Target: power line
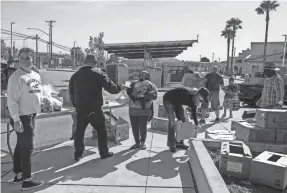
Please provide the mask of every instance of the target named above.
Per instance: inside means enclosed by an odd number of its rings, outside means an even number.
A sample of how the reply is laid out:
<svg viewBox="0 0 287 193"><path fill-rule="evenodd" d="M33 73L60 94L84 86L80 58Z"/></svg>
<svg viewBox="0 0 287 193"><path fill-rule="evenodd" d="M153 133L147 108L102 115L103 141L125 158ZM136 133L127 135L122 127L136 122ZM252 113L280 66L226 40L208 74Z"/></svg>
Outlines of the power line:
<svg viewBox="0 0 287 193"><path fill-rule="evenodd" d="M29 36L24 34L16 33L16 31L14 35L13 33L13 36L18 37L33 39L35 39L35 37L33 36ZM70 51L71 49L71 48L58 44L57 44L53 42L53 46L54 46L61 49L66 51ZM39 41L41 41L41 42L50 44L51 43L43 39L41 39L39 37ZM4 32L9 30L6 30L0 29L2 30L4 30L0 32L4 34L8 34L10 32Z"/></svg>
<svg viewBox="0 0 287 193"><path fill-rule="evenodd" d="M28 37L32 37L34 36L19 33L15 32L12 32L12 34L16 35L14 36L18 35L18 38L20 36L25 38ZM61 46L62 47L70 50L72 48L69 47L58 44L57 44L53 42L54 47L56 45L57 46ZM10 34L11 32L11 31L3 29L1 29L2 31Z"/></svg>

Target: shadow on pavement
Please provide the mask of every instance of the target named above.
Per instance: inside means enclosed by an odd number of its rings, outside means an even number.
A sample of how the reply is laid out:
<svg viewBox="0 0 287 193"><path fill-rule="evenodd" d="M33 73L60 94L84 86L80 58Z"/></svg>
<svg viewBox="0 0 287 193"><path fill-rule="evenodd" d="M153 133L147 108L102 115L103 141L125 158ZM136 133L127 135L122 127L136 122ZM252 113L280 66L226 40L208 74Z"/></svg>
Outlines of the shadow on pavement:
<svg viewBox="0 0 287 193"><path fill-rule="evenodd" d="M44 149L39 153L32 157L32 167L34 172L33 176L35 180L43 180L46 184L42 187L38 188L32 191L38 191L46 189L58 183L70 181L78 181L82 179L89 178L101 178L112 172L117 170L116 166L129 159L138 152L136 151L132 151L128 149L114 154L114 156L110 158L106 159L100 159L98 152L95 146L91 147L87 146L85 151L84 156L79 162L74 161L73 152L74 154L74 147L71 145L57 145L50 148ZM5 181L10 181L11 179L6 178ZM19 192L20 185L17 190L14 192Z"/></svg>
<svg viewBox="0 0 287 193"><path fill-rule="evenodd" d="M166 150L159 153L152 157L148 158L144 158L128 163L126 166L127 169L141 175L146 176L150 176L159 177L163 179L167 179L176 177L179 173L179 171L177 168L183 163L180 163L182 160L186 160L188 158L184 157L179 158L181 161L177 161L175 157L174 159L172 156L173 155L170 151ZM145 167L141 167L149 160L149 170L147 171Z"/></svg>

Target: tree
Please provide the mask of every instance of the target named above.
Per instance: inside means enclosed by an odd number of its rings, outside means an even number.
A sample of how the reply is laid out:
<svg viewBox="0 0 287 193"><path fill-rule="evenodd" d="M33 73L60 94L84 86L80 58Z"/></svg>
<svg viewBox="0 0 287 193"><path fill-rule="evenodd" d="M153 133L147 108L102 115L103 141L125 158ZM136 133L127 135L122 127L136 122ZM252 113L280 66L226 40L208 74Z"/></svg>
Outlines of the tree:
<svg viewBox="0 0 287 193"><path fill-rule="evenodd" d="M229 72L229 65L230 49L230 40L232 37L232 33L231 29L227 28L226 28L221 32L221 36L222 36L227 39L227 72Z"/></svg>
<svg viewBox="0 0 287 193"><path fill-rule="evenodd" d="M242 25L241 27L242 21L238 18L234 18L234 17L232 18L225 23L227 23L226 28L231 29L232 31L233 36L232 37L232 50L231 63L230 67L231 75L233 75L233 71L234 71L233 67L234 49L234 45L236 33L238 29L242 29Z"/></svg>
<svg viewBox="0 0 287 193"><path fill-rule="evenodd" d="M98 36L93 38L94 37L90 36L89 45L89 49L86 49L85 51L96 56L98 63L100 63L101 67L105 67L106 63L105 53L104 46L104 42L103 40L104 34L102 31Z"/></svg>
<svg viewBox="0 0 287 193"><path fill-rule="evenodd" d="M8 60L9 56L9 54L8 49L4 40L2 38L1 40L1 58L6 59L4 60Z"/></svg>
<svg viewBox="0 0 287 193"><path fill-rule="evenodd" d="M80 64L84 62L85 57L85 53L83 51L81 47L75 47L74 49L74 46L71 50L71 56L74 61L74 57L76 62L76 63L80 63ZM76 67L75 65L74 68ZM75 57L74 56L75 53Z"/></svg>
<svg viewBox="0 0 287 193"><path fill-rule="evenodd" d="M276 8L280 6L280 4L276 1L272 1L268 0L266 1L262 1L260 5L255 10L258 15L263 15L265 13L266 15L265 20L266 24L265 29L265 37L264 52L263 61L265 64L266 58L266 53L268 37L268 32L270 16L270 12L272 11L276 11Z"/></svg>
<svg viewBox="0 0 287 193"><path fill-rule="evenodd" d="M210 60L206 57L202 57L200 61L203 62L210 62Z"/></svg>

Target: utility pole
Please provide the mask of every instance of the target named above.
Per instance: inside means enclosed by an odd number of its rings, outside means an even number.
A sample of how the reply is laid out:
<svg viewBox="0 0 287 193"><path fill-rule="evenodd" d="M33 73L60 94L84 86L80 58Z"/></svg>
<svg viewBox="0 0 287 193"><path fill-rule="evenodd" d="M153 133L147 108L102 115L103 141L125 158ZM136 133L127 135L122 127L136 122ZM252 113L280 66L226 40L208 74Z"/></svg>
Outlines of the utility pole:
<svg viewBox="0 0 287 193"><path fill-rule="evenodd" d="M212 53L212 62L214 62L214 53Z"/></svg>
<svg viewBox="0 0 287 193"><path fill-rule="evenodd" d="M200 58L199 62L201 62L201 56L200 54Z"/></svg>
<svg viewBox="0 0 287 193"><path fill-rule="evenodd" d="M219 64L220 62L220 57L219 59Z"/></svg>
<svg viewBox="0 0 287 193"><path fill-rule="evenodd" d="M76 62L75 58L76 54L76 41L74 41L74 53L73 51L74 57L74 68L76 68Z"/></svg>
<svg viewBox="0 0 287 193"><path fill-rule="evenodd" d="M283 57L282 66L283 68L285 64L286 50L286 44L287 38L287 34L282 35L285 37L284 47L283 52Z"/></svg>
<svg viewBox="0 0 287 193"><path fill-rule="evenodd" d="M50 42L50 68L52 64L52 27L54 27L52 24L57 21L51 20L50 21L46 21L48 24L50 28L49 30Z"/></svg>
<svg viewBox="0 0 287 193"><path fill-rule="evenodd" d="M13 28L12 30L12 25L16 23L15 22L11 22L11 55L13 58L13 39L12 34Z"/></svg>
<svg viewBox="0 0 287 193"><path fill-rule="evenodd" d="M40 65L38 59L39 58L38 55L38 36L36 33L36 68L37 66L39 70L40 69Z"/></svg>

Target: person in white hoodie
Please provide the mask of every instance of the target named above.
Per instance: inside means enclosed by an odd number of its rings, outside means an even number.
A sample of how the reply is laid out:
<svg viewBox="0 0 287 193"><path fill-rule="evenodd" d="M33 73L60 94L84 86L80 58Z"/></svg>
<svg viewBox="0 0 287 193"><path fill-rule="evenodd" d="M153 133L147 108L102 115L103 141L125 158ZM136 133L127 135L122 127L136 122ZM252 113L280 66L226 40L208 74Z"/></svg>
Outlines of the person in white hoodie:
<svg viewBox="0 0 287 193"><path fill-rule="evenodd" d="M17 136L17 142L14 153L13 168L15 174L14 183L22 183L22 190L27 190L42 186L45 183L42 181L36 181L32 179L31 172L31 159L34 146L33 142L35 125L35 120L36 114L40 112L41 96L42 92L41 79L40 75L36 71L32 70L32 66L34 51L29 48L22 48L19 52L19 67L10 77L8 81L7 96L7 103L11 118L10 123L16 132Z"/></svg>

